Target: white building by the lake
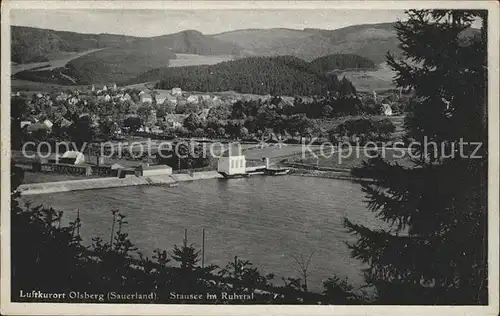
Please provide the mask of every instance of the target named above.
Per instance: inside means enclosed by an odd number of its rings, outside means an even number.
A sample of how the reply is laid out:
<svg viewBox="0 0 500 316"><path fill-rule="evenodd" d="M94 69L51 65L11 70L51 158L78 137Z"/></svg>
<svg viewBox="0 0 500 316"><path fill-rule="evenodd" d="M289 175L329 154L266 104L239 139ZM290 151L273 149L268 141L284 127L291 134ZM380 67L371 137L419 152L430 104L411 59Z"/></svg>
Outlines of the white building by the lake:
<svg viewBox="0 0 500 316"><path fill-rule="evenodd" d="M217 165L217 172L227 176L241 175L246 174L247 163L244 155L236 155L238 156L229 155L227 151L226 154L219 158L219 161Z"/></svg>

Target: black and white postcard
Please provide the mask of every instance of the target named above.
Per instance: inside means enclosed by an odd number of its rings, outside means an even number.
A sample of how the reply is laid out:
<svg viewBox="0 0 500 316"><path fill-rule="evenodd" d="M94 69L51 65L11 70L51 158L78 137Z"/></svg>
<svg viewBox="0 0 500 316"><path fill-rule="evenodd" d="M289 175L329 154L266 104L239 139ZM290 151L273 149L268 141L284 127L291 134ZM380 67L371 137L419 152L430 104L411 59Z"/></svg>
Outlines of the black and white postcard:
<svg viewBox="0 0 500 316"><path fill-rule="evenodd" d="M2 2L1 193L1 313L8 315L88 315L92 314L137 315L497 315L499 311L499 7L498 1L441 1L437 2L373 1L18 1Z"/></svg>

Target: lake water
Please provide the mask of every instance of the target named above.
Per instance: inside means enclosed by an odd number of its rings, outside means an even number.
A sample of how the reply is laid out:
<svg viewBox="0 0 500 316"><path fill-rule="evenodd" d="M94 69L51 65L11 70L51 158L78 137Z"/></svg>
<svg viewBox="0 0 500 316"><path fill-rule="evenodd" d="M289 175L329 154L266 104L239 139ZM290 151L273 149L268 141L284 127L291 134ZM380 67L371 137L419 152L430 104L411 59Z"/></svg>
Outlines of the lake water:
<svg viewBox="0 0 500 316"><path fill-rule="evenodd" d="M172 188L150 186L132 187L30 196L22 197L37 205L41 204L65 211L65 221L74 220L78 207L83 224L80 233L88 245L92 237L99 236L109 241L112 220L111 209L118 209L127 216L128 222L126 229L131 239L145 255L150 256L155 248L165 249L171 253L173 244L181 245L184 237L184 228L188 229L188 242L201 246L201 229L205 227L205 263L223 266L237 255L240 259L249 260L264 273L274 273L276 278L298 276L298 268L292 257L308 256L314 250L309 270L310 275L308 283L311 289L320 290L322 281L331 276L348 277L352 284L361 285L363 281L361 270L363 266L360 261L351 258L345 242L354 242L356 237L348 234L342 224L344 217L371 227L377 227L381 224L366 207L360 185L348 181L309 177L289 176L274 177L258 176L249 178L225 180L219 179L180 183L178 187Z"/></svg>

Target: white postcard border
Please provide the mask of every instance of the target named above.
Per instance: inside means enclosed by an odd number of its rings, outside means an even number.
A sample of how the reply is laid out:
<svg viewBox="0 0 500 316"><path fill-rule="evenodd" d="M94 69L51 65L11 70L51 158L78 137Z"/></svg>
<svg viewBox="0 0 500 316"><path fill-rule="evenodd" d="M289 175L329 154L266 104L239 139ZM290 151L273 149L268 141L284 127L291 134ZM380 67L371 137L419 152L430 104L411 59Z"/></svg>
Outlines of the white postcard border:
<svg viewBox="0 0 500 316"><path fill-rule="evenodd" d="M1 314L10 315L23 315L27 314L44 315L90 315L97 314L120 315L263 315L381 315L385 316L398 315L497 315L499 308L499 136L499 37L499 6L497 1L262 1L76 1L22 1L2 2L1 19L1 43L2 47L1 66L1 178ZM488 50L488 121L489 127L488 228L489 237L488 244L489 306L340 306L336 305L316 306L288 305L205 305L119 304L25 303L10 303L10 136L10 28L9 9L125 9L129 10L146 9L192 10L215 9L221 10L230 9L376 9L386 9L403 10L409 8L422 9L426 8L461 9L489 9Z"/></svg>

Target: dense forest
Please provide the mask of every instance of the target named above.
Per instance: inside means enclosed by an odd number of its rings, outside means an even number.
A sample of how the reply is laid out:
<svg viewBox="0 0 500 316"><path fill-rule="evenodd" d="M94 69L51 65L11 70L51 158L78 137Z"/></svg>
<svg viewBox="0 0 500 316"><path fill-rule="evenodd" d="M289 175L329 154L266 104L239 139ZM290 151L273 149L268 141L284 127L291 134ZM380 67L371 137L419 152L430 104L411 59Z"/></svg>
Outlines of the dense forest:
<svg viewBox="0 0 500 316"><path fill-rule="evenodd" d="M169 60L177 58L174 52L166 51L159 51L152 46L133 46L125 48L121 47L107 49L89 54L73 60L66 65L65 73L73 78L80 84L102 83L119 82L133 78L147 69L151 69L168 64Z"/></svg>
<svg viewBox="0 0 500 316"><path fill-rule="evenodd" d="M366 58L353 54L334 54L321 57L316 59L311 62L312 66L316 68L320 71L324 72L336 70L353 69L364 68L362 69L371 68L377 68L374 62Z"/></svg>
<svg viewBox="0 0 500 316"><path fill-rule="evenodd" d="M119 84L128 84L144 82L159 81L156 88L167 89L178 87L188 91L236 91L242 93L284 95L324 95L329 91L338 91L341 84L335 74L327 74L328 71L342 67L346 68L369 67L374 66L373 62L355 55L333 55L318 59L310 63L293 56L253 57L224 62L214 65L157 68L166 64L176 56L174 52L160 53L152 42L150 46L140 48L130 45L127 49L119 48L111 48L91 53L71 61L65 68L43 71L24 71L17 73L14 77L18 79L49 82L68 85L117 82ZM136 77L144 68L150 70Z"/></svg>
<svg viewBox="0 0 500 316"><path fill-rule="evenodd" d="M160 80L156 88L169 89L181 86L183 90L192 91L226 91L233 90L241 93L283 95L323 95L330 91L338 91L339 81L336 76L321 73L307 62L298 58L290 56L279 56L275 57L255 57L220 63L216 65L206 66L196 66L154 69L136 78L133 82L144 82Z"/></svg>

